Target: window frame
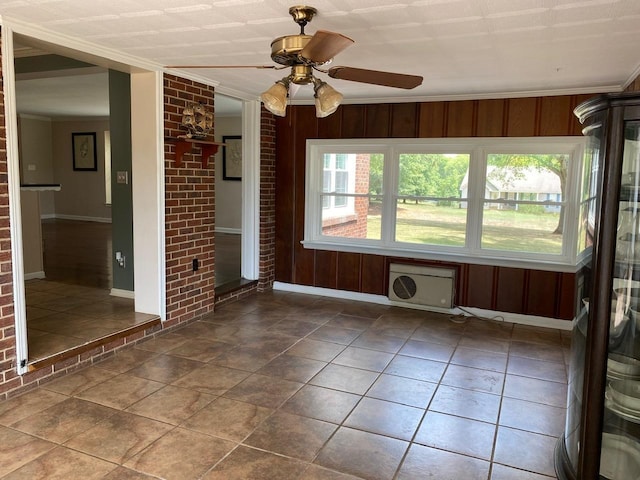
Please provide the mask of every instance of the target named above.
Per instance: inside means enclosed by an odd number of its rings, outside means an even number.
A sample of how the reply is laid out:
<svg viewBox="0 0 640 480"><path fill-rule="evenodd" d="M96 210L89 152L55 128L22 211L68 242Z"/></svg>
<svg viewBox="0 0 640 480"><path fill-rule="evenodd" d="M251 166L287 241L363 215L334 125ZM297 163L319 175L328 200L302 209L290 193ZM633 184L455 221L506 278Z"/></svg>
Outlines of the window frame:
<svg viewBox="0 0 640 480"><path fill-rule="evenodd" d="M493 137L418 139L412 138L384 139L308 139L306 147L305 210L304 238L301 242L305 248L383 255L387 256L452 261L480 264L530 267L534 265L549 270L574 271L583 252L577 252L578 214L581 195L581 182L586 143L586 139L581 136L548 137ZM491 154L512 154L517 153L540 154L570 154L565 195L562 201L565 207L562 252L558 254L544 254L529 252L485 249L481 248L483 204L492 200L485 198L484 190L487 168L487 157ZM442 153L469 154L469 189L467 195L466 241L464 247L412 243L395 241L395 213L398 196L399 166L399 155L413 153L433 154ZM329 236L322 234L322 200L323 158L325 153L333 154L348 153L383 155L382 209L380 240ZM376 194L368 194L369 198L377 198Z"/></svg>

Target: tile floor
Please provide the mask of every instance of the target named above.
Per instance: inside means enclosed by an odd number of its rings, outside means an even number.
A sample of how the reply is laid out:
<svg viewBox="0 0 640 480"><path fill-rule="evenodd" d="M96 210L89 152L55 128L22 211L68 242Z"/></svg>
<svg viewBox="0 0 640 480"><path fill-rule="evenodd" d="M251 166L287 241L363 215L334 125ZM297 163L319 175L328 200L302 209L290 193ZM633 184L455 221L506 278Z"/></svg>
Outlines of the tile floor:
<svg viewBox="0 0 640 480"><path fill-rule="evenodd" d="M0 404L0 479L188 479L332 480L363 479L540 480L554 478L553 449L564 425L569 335L565 332L471 319L459 324L445 315L273 291L224 306L209 317L119 352L115 356Z"/></svg>
<svg viewBox="0 0 640 480"><path fill-rule="evenodd" d="M29 280L24 283L27 315L27 334L29 354L29 363L48 357L95 340L149 321L158 316L134 312L134 300L111 296L109 290L87 286L75 285L50 280Z"/></svg>

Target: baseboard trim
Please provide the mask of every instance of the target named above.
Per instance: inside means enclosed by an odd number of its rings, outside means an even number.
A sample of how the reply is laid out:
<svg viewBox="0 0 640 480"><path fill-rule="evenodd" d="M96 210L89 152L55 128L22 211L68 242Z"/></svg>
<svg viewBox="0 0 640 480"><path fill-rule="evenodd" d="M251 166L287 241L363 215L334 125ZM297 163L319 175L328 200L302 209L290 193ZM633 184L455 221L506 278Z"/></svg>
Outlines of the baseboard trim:
<svg viewBox="0 0 640 480"><path fill-rule="evenodd" d="M24 275L24 280L42 279L46 278L45 273L44 271L36 271L38 272L34 272L26 273Z"/></svg>
<svg viewBox="0 0 640 480"><path fill-rule="evenodd" d="M122 298L135 299L135 293L136 292L127 290L112 288L110 291L110 295L113 296Z"/></svg>
<svg viewBox="0 0 640 480"><path fill-rule="evenodd" d="M215 233L219 233L232 234L239 235L243 234L241 229L233 228L220 227L216 227L214 231Z"/></svg>
<svg viewBox="0 0 640 480"><path fill-rule="evenodd" d="M331 289L293 284L275 281L273 285L274 290L352 300L390 306L396 306L440 313L448 313L456 315L472 316L488 320L508 322L516 324L564 330L571 330L574 322L567 320L563 320L536 316L493 311L470 307L446 309L441 309L389 301L387 296Z"/></svg>
<svg viewBox="0 0 640 480"><path fill-rule="evenodd" d="M47 214L45 215L41 215L41 219L59 219L66 220L85 221L103 223L112 223L112 218L100 217L80 216L76 215L54 214Z"/></svg>

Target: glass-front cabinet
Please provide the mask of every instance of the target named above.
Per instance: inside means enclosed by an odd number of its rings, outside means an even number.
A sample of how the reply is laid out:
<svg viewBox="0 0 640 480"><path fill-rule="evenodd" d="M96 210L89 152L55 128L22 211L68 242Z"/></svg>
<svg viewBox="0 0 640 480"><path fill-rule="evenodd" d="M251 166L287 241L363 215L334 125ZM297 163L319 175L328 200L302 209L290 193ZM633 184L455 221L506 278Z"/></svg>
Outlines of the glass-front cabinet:
<svg viewBox="0 0 640 480"><path fill-rule="evenodd" d="M584 166L582 195L580 211L581 228L578 240L580 248L586 252L580 271L578 290L581 302L573 329L565 432L558 442L555 461L558 478L570 480L578 479L640 480L640 93L634 94L614 94L598 96L578 106L575 112L584 127L583 132L589 139Z"/></svg>

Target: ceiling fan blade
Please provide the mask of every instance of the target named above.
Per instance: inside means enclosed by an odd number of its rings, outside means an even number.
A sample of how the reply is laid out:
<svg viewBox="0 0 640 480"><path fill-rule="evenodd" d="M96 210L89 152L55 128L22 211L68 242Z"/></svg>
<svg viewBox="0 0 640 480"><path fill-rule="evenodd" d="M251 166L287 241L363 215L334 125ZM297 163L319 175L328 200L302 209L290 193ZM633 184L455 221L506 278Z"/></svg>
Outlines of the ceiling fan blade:
<svg viewBox="0 0 640 480"><path fill-rule="evenodd" d="M268 69L274 69L278 67L271 65L168 65L163 68L178 69L205 69L228 68L245 68ZM285 66L281 68L286 68Z"/></svg>
<svg viewBox="0 0 640 480"><path fill-rule="evenodd" d="M355 42L354 40L341 34L324 30L318 30L309 41L300 53L301 56L316 63L324 63L329 61L336 55Z"/></svg>
<svg viewBox="0 0 640 480"><path fill-rule="evenodd" d="M327 73L333 78L391 87L407 89L411 89L421 85L424 77L418 76L379 71L349 67L340 66L330 67Z"/></svg>

